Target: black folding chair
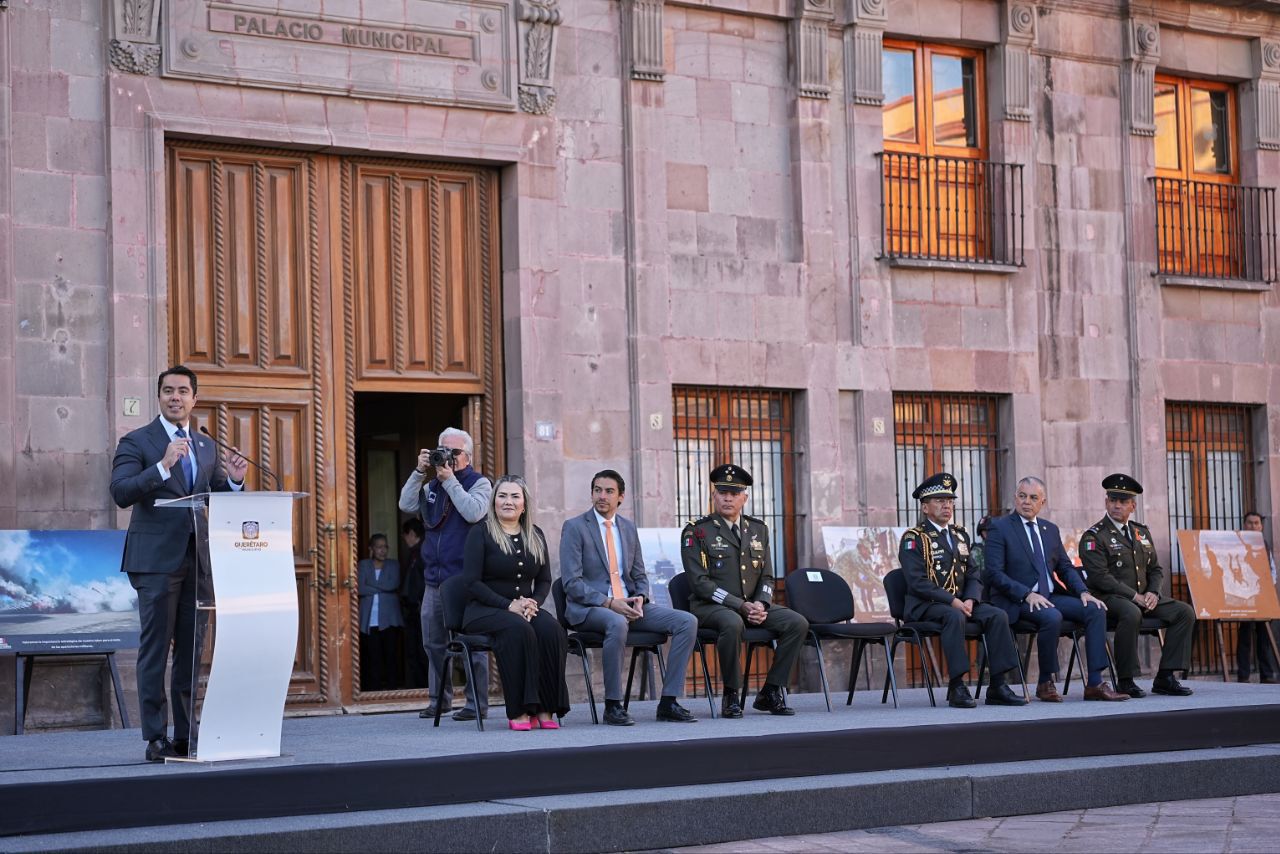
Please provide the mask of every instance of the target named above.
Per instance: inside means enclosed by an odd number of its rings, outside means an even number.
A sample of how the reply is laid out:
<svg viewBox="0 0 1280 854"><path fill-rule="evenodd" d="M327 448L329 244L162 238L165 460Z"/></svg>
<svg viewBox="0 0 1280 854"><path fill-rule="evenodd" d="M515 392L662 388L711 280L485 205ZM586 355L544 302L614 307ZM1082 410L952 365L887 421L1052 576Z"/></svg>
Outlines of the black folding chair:
<svg viewBox="0 0 1280 854"><path fill-rule="evenodd" d="M1084 660L1080 651L1080 637L1084 629L1083 625L1064 618L1060 627L1059 638L1070 638L1072 645L1072 651L1070 655L1062 694L1065 696L1069 690L1075 665L1078 659L1083 664ZM1033 648L1039 631L1036 624L1024 619L1020 619L1009 626L1016 639L1022 636L1025 640L1021 663L1023 675L1028 672ZM1044 674L1040 674L1040 679L1044 679Z"/></svg>
<svg viewBox="0 0 1280 854"><path fill-rule="evenodd" d="M809 621L809 634L805 644L814 648L818 658L822 685L828 711L832 712L821 642L825 640L853 640L847 705L851 705L861 663L868 645L881 644L885 654L887 673L896 708L898 704L890 641L897 629L895 624L887 622L854 623L855 604L852 591L842 577L828 570L802 568L788 574L785 582L789 606Z"/></svg>
<svg viewBox="0 0 1280 854"><path fill-rule="evenodd" d="M1165 629L1164 624L1157 618L1143 617L1139 627L1139 637L1148 636L1153 636L1157 638L1163 647L1163 636ZM1106 645L1109 667L1112 677L1114 687L1118 682L1116 675L1112 642L1112 637L1117 621L1108 610L1107 619L1107 628L1108 632Z"/></svg>
<svg viewBox="0 0 1280 854"><path fill-rule="evenodd" d="M744 665L744 680L742 702L745 707L748 692L746 683L750 675L750 669L753 653L756 647L765 647L774 648L776 644L773 635L767 630L759 627L745 626L742 639L748 648ZM697 633L696 650L701 661L704 677L704 682L712 717L716 717L706 655L706 645L714 647L718 636L715 631L700 626ZM690 590L689 580L686 573L682 572L675 575L668 584L668 590L674 609L689 612Z"/></svg>
<svg viewBox="0 0 1280 854"><path fill-rule="evenodd" d="M487 686L478 686L476 680L471 658L472 653L492 651L490 635L481 634L467 634L462 632L462 622L469 595L464 579L460 574L446 580L440 588L444 622L449 634L449 640L446 646L446 656L443 672L448 672L454 658L461 657L466 670L468 690L472 692L475 702L477 728L484 731L483 717L477 691L487 690ZM440 677L435 704L434 726L438 728L444 703L444 693L447 680Z"/></svg>
<svg viewBox="0 0 1280 854"><path fill-rule="evenodd" d="M934 621L903 621L907 588L906 580L900 568L896 568L885 576L884 582L891 613L900 625L898 635L903 635L903 629L914 630L914 641L910 635L900 639L905 642L917 643L923 650L930 650L923 640L941 636L941 623ZM965 626L965 639L979 640L979 659L978 678L975 697L980 697L984 677L989 663L989 651L980 624L973 620L967 620ZM935 669L931 652L926 654L926 685L929 689L931 704L936 705L930 681L930 668ZM1024 700L1029 698L1024 669L1020 660L1016 660L1016 666L1023 689ZM895 635L895 645L900 638Z"/></svg>
<svg viewBox="0 0 1280 854"><path fill-rule="evenodd" d="M890 645L889 657L892 662L898 643L906 643L914 645L920 650L923 674L931 706L937 707L933 686L933 674L935 667L931 650L925 642L926 638L940 636L941 627L939 623L926 621L905 621L906 580L900 568L896 568L885 575L883 583L891 615L897 627ZM882 704L887 702L890 682L887 677L882 696Z"/></svg>
<svg viewBox="0 0 1280 854"><path fill-rule="evenodd" d="M601 632L576 630L568 624L566 617L566 599L562 579L556 578L551 591L558 619L568 638L569 652L580 658L594 725L599 723L591 676L591 667L587 650L603 648L605 636ZM638 657L644 653L651 653L657 656L660 678L665 679L665 664L661 648L670 636L659 632L628 630L626 647L632 650L623 707L628 709ZM644 699L642 680L642 693L640 699Z"/></svg>

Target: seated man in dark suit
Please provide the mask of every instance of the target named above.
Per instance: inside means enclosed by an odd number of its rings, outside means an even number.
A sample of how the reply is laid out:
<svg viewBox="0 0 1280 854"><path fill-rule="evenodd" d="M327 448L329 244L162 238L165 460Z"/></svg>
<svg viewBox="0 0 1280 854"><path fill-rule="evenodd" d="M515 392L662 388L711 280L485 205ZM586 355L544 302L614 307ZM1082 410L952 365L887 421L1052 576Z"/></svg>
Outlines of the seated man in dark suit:
<svg viewBox="0 0 1280 854"><path fill-rule="evenodd" d="M978 571L970 561L970 541L965 529L952 524L958 482L950 473L942 472L929 477L916 488L911 497L920 501L924 517L917 526L907 530L900 540L899 560L907 588L905 615L908 621L933 621L941 624L941 639L949 674L947 702L953 708L974 708L976 704L964 681L970 667L965 635L967 620L979 622L989 650L991 679L986 702L991 705L1022 706L1027 701L1013 692L1006 683L1007 675L1016 668L1018 660L1006 612L980 601L981 586Z"/></svg>
<svg viewBox="0 0 1280 854"><path fill-rule="evenodd" d="M1088 592L1083 580L1063 548L1058 526L1038 517L1047 500L1047 486L1037 477L1025 477L1016 484L1015 513L995 519L986 540L985 581L992 604L1006 610L1011 624L1022 619L1037 625L1039 675L1036 698L1046 702L1063 702L1054 682L1059 669L1058 645L1063 618L1085 626L1088 672L1084 700L1124 701L1129 695L1116 692L1101 677L1107 665L1105 605Z"/></svg>
<svg viewBox="0 0 1280 854"><path fill-rule="evenodd" d="M620 473L607 469L594 475L591 486L593 508L564 522L560 545L560 565L565 595L567 622L579 629L603 634L605 701L604 723L624 727L635 723L623 705L622 676L625 647L629 630L656 632L672 637L661 698L656 715L658 721L685 723L696 722L696 718L677 701L683 695L687 665L697 637L697 621L693 614L656 605L649 601L649 584L637 529L633 522L617 512L624 499L625 483Z"/></svg>
<svg viewBox="0 0 1280 854"><path fill-rule="evenodd" d="M156 384L161 417L123 436L112 463L111 494L119 508L132 508L122 565L138 595L140 626L137 678L146 759L151 762L188 754L193 663L200 653L197 631L196 591L208 596L208 533L203 516L180 508L155 508L155 502L204 492L241 490L248 463L237 451L224 462L210 438L193 434L190 416L196 402L197 376L181 364L161 373ZM168 701L163 680L171 644L173 648L171 687L174 725L172 742L168 737Z"/></svg>

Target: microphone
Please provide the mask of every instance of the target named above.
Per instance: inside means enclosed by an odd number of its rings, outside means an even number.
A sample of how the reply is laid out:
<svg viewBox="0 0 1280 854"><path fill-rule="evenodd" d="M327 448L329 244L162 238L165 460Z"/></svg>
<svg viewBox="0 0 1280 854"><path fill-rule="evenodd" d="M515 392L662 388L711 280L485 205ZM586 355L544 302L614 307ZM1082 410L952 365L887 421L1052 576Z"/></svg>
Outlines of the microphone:
<svg viewBox="0 0 1280 854"><path fill-rule="evenodd" d="M243 458L250 464L272 478L275 482L276 491L283 491L279 476L271 470L245 455L237 450L213 437L202 424L198 429L217 446L231 453L239 454Z"/></svg>

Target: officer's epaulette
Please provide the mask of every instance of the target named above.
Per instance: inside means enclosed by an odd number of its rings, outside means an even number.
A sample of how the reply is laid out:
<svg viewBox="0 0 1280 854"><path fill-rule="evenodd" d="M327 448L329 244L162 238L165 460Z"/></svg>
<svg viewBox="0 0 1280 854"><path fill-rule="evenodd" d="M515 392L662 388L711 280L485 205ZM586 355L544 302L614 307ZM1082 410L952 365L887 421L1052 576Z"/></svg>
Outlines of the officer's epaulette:
<svg viewBox="0 0 1280 854"><path fill-rule="evenodd" d="M765 524L764 521L758 518L750 516L746 514L742 514L742 518L746 521L761 524Z"/></svg>
<svg viewBox="0 0 1280 854"><path fill-rule="evenodd" d="M1140 529L1149 533L1151 532L1148 526L1140 522L1134 520L1130 520L1129 524L1133 526L1137 529Z"/></svg>
<svg viewBox="0 0 1280 854"><path fill-rule="evenodd" d="M1091 533L1096 535L1101 533L1102 522L1098 522L1100 523L1096 523L1085 530L1084 534L1088 534Z"/></svg>
<svg viewBox="0 0 1280 854"><path fill-rule="evenodd" d="M967 534L966 530L963 526L954 524L951 526L957 533Z"/></svg>

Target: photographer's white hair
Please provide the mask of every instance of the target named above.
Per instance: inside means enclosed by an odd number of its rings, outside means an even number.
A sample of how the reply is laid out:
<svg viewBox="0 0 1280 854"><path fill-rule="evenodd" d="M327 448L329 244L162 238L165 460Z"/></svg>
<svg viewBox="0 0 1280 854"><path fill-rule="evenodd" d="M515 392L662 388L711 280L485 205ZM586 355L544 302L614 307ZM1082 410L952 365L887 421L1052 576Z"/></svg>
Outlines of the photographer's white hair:
<svg viewBox="0 0 1280 854"><path fill-rule="evenodd" d="M441 432L438 438L438 446L442 446L446 438L452 436L460 437L462 439L464 448L469 457L475 458L473 439L468 432L459 429L450 427Z"/></svg>

